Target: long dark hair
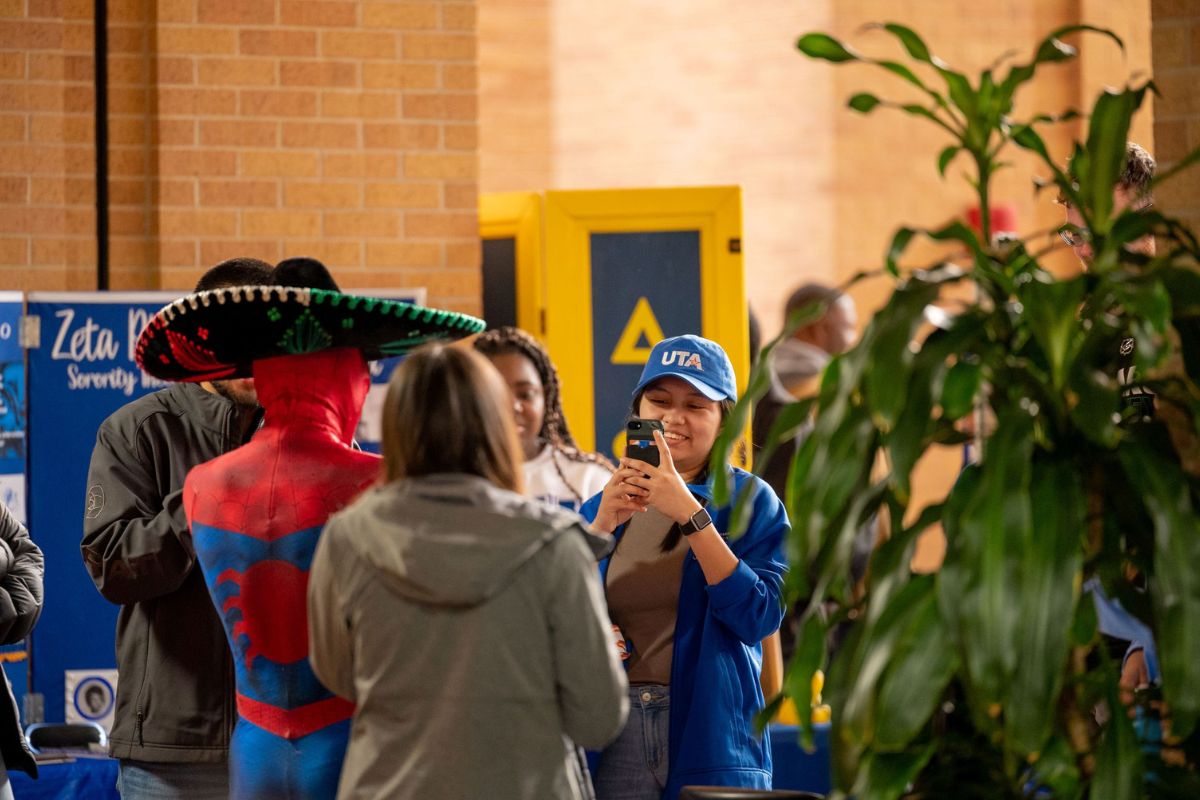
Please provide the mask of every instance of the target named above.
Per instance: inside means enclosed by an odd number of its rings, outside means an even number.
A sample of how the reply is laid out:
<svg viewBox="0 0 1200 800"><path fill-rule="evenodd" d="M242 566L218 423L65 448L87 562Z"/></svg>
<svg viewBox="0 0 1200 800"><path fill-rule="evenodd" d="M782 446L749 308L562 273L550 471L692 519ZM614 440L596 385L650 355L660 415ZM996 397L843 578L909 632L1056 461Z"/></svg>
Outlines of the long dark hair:
<svg viewBox="0 0 1200 800"><path fill-rule="evenodd" d="M524 331L509 325L482 333L473 343L476 350L489 357L513 353L521 355L528 359L534 367L542 383L545 407L541 429L537 436L551 445L553 452L573 461L599 464L612 472L613 466L604 456L580 450L569 430L562 408L559 376L557 371L544 348L536 339ZM552 462L561 479L580 502L586 499L566 478L556 458L551 458Z"/></svg>

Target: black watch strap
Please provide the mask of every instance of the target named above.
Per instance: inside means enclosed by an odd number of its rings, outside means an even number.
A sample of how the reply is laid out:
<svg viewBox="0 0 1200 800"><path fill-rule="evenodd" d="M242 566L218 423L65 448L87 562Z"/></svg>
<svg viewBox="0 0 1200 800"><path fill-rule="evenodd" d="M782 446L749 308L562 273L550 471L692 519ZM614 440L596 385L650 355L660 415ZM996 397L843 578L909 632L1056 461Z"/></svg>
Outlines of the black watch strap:
<svg viewBox="0 0 1200 800"><path fill-rule="evenodd" d="M681 533L685 536L689 536L713 524L712 519L705 508L701 508L692 515L689 520L679 526Z"/></svg>

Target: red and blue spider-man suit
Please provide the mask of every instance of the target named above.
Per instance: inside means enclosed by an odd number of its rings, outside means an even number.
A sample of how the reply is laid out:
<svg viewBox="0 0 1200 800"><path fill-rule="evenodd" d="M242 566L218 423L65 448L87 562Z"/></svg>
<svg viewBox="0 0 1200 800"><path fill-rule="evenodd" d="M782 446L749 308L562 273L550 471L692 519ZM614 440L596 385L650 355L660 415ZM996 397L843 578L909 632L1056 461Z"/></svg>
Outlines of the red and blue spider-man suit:
<svg viewBox="0 0 1200 800"><path fill-rule="evenodd" d="M200 565L230 642L235 664L238 717L230 748L231 793L234 798L327 798L335 796L354 706L322 687L309 667L306 594L310 564L325 522L379 476L380 458L350 447L369 385L368 367L358 349L339 348L310 354L263 359L253 363L258 400L266 412L263 426L247 445L191 470L184 485L184 503Z"/></svg>

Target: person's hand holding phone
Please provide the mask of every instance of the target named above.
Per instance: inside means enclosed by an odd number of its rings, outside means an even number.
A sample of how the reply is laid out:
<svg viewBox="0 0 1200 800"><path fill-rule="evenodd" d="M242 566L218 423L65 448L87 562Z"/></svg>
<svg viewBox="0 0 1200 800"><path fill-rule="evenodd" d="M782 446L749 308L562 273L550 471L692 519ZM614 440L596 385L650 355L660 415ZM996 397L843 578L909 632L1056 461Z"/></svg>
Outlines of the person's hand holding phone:
<svg viewBox="0 0 1200 800"><path fill-rule="evenodd" d="M628 455L620 460L620 468L614 476L629 471L621 480L632 489L642 490L640 496L647 505L655 507L659 512L680 524L686 523L702 506L691 493L685 482L676 469L662 429L654 429L653 434L657 450L659 464L655 465Z"/></svg>
<svg viewBox="0 0 1200 800"><path fill-rule="evenodd" d="M641 475L635 469L625 466L622 458L622 464L612 475L602 491L600 504L592 528L603 533L611 533L624 524L636 513L646 509L646 491L627 482L628 478Z"/></svg>

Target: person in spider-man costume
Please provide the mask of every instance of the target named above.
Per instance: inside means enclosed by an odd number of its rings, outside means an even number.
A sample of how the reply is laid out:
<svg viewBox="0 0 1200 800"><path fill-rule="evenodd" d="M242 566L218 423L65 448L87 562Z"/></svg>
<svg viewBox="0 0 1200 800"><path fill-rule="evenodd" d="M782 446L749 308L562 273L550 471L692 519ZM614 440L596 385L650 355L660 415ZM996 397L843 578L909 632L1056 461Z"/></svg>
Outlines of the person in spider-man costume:
<svg viewBox="0 0 1200 800"><path fill-rule="evenodd" d="M309 354L265 359L254 362L254 380L266 420L249 444L192 470L184 486L185 507L205 580L224 623L234 657L238 719L230 747L231 793L238 798L334 797L345 751L354 706L323 688L308 664L306 596L309 566L325 521L375 480L379 472L379 457L350 448L369 385L368 367L360 352L349 347Z"/></svg>
<svg viewBox="0 0 1200 800"><path fill-rule="evenodd" d="M194 381L253 374L265 421L248 444L191 470L184 484L183 500L197 558L233 652L238 718L230 746L230 788L234 798L332 798L336 793L354 706L321 686L308 663L307 584L312 557L327 519L378 478L381 459L353 448L352 440L370 384L366 359L402 353L429 339L452 339L478 332L485 323L468 315L341 293L323 265L313 259L289 259L275 268L272 287L236 287L190 295L160 310L139 337L136 354L140 366L157 378Z"/></svg>

